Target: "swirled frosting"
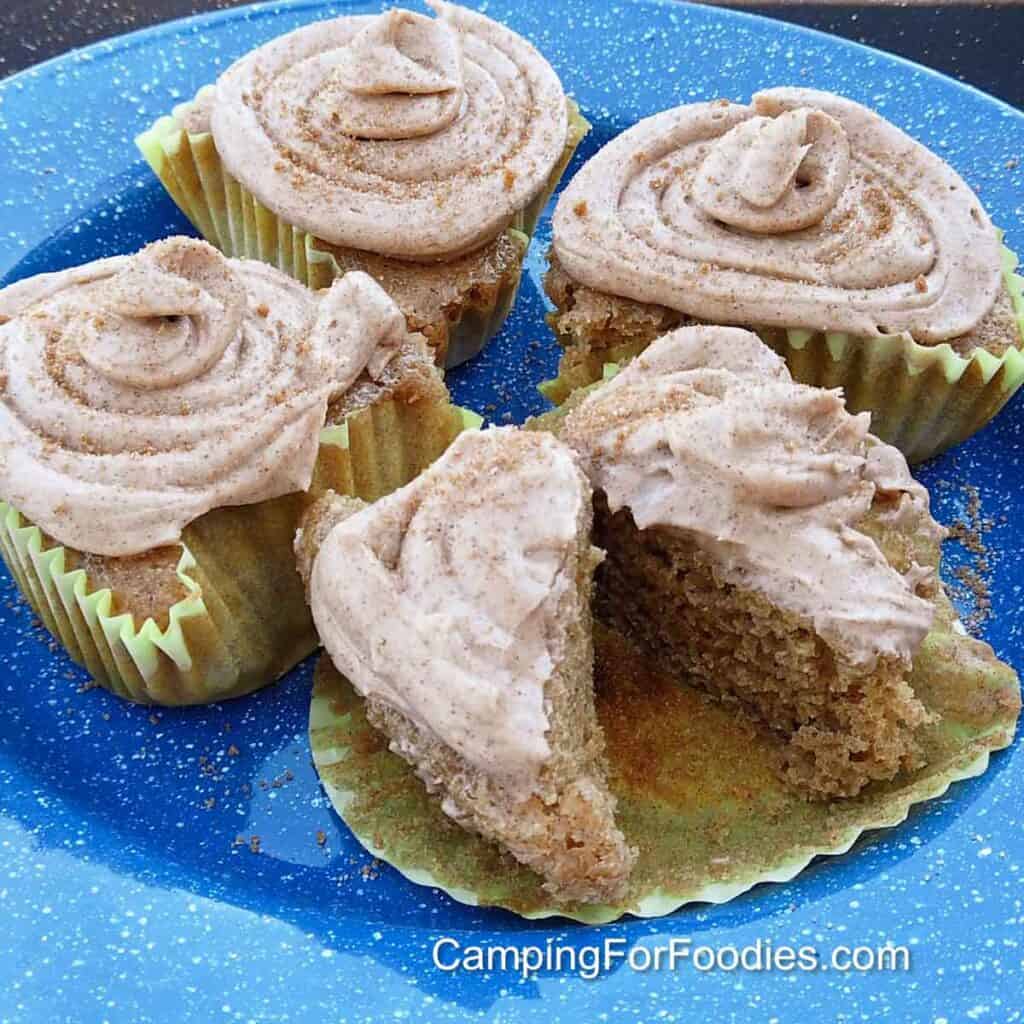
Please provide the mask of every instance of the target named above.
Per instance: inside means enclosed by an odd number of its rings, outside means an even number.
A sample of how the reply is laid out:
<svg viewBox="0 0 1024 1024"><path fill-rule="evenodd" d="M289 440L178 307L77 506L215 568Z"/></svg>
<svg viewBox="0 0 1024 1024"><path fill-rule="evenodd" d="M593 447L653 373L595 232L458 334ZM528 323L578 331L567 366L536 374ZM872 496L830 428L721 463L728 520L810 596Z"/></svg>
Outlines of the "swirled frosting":
<svg viewBox="0 0 1024 1024"><path fill-rule="evenodd" d="M264 45L234 64L218 81L210 122L218 150L229 171L279 217L331 243L412 260L445 260L490 241L541 191L567 142L567 102L556 74L539 53L521 37L484 16L438 0L430 0L436 20L398 8L375 16L350 16L314 23Z"/></svg>
<svg viewBox="0 0 1024 1024"><path fill-rule="evenodd" d="M969 332L992 309L1002 284L998 236L974 193L947 163L875 113L847 99L810 89L778 88L755 94L751 107L722 101L683 106L646 119L611 142L582 169L564 192L554 218L554 253L569 275L595 289L675 309L711 322L844 331L866 337L905 332L921 343L939 343Z"/></svg>
<svg viewBox="0 0 1024 1024"><path fill-rule="evenodd" d="M173 237L133 255L103 260L63 272L39 275L0 292L0 495L59 542L89 553L114 556L137 553L178 540L185 525L212 508L253 503L309 487L328 401L348 389L363 372L378 374L405 336L404 317L367 275L350 273L320 299L282 273L257 262L227 260L205 242Z"/></svg>
<svg viewBox="0 0 1024 1024"><path fill-rule="evenodd" d="M897 657L909 663L931 625L934 606L914 592L923 575L915 565L906 578L891 567L873 539L857 529L879 493L890 496L894 506L912 505L926 529L941 530L928 515L928 493L913 480L901 453L869 436L869 416L847 414L840 393L793 383L783 361L749 331L724 327L696 327L679 329L664 336L569 415L561 436L578 452L594 487L605 493L612 512L628 507L639 529L658 527L679 530L714 557L726 582L762 593L778 606L813 622L818 633L851 664L872 665L879 656Z"/></svg>
<svg viewBox="0 0 1024 1024"><path fill-rule="evenodd" d="M362 694L383 700L463 756L469 763L510 787L532 792L542 767L551 758L544 687L562 656L569 626L557 613L562 597L576 586L578 534L589 512L590 491L570 451L551 435L502 428L461 434L441 459L409 485L333 527L315 558L310 583L310 603L319 633L336 666Z"/></svg>

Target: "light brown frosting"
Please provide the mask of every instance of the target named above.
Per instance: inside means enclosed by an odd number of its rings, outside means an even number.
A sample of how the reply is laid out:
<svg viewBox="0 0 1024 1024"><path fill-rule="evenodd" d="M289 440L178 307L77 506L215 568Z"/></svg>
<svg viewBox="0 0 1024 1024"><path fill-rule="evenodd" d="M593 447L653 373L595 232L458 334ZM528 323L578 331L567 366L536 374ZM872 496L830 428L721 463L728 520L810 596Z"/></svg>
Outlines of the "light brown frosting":
<svg viewBox="0 0 1024 1024"><path fill-rule="evenodd" d="M678 530L714 556L726 581L761 593L782 608L810 620L829 645L853 665L872 665L879 656L893 656L909 662L931 626L933 605L913 592L923 577L915 566L907 579L891 568L875 542L856 528L880 491L896 497L905 514L912 508L924 529L941 531L928 514L928 493L911 478L903 455L869 435L869 414L847 414L840 393L793 383L783 360L749 331L724 327L693 327L668 333L568 415L562 436L578 453L595 489L605 491L611 511L628 508L639 528L664 527Z"/></svg>
<svg viewBox="0 0 1024 1024"><path fill-rule="evenodd" d="M267 44L238 61L218 80L211 122L218 151L229 171L279 217L334 244L415 260L448 259L492 240L541 191L564 147L567 133L566 99L554 70L526 40L486 17L440 0L427 0L439 16L433 19L401 9L313 23Z"/></svg>
<svg viewBox="0 0 1024 1024"><path fill-rule="evenodd" d="M866 337L905 332L921 343L939 343L970 331L991 310L1001 286L999 238L976 196L948 164L875 113L850 100L810 89L778 88L755 94L752 107L720 101L687 105L648 118L616 138L586 164L564 192L554 217L554 252L569 275L594 289L665 306L715 322L844 331Z"/></svg>
<svg viewBox="0 0 1024 1024"><path fill-rule="evenodd" d="M404 318L383 291L366 274L348 274L318 301L314 293L264 263L227 260L207 243L174 237L139 252L29 279L0 292L0 495L59 542L98 555L128 555L176 541L185 525L212 508L253 503L309 487L328 401L348 388L363 372L378 373L405 336Z"/></svg>
<svg viewBox="0 0 1024 1024"><path fill-rule="evenodd" d="M576 585L577 532L590 503L590 491L569 449L550 435L500 428L461 434L441 459L409 485L338 524L326 537L314 562L310 586L311 606L320 636L334 663L360 693L384 701L463 756L472 765L525 795L536 790L538 774L551 755L544 687L562 656L569 626L556 615L561 596Z"/></svg>

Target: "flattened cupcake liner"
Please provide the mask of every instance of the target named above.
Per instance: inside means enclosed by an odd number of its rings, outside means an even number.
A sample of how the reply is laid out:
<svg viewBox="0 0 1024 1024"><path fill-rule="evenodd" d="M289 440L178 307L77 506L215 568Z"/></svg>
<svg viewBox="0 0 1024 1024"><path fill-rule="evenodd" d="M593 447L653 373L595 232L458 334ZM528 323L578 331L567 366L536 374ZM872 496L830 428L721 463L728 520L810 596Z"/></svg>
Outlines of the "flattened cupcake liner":
<svg viewBox="0 0 1024 1024"><path fill-rule="evenodd" d="M453 406L409 405L388 400L351 414L342 424L324 428L310 495L292 494L253 505L215 510L189 525L183 533L175 574L183 596L167 609L165 627L148 617L139 626L130 608L121 608L110 587L96 588L76 553L54 542L10 505L0 502L0 551L20 590L48 630L100 685L129 700L150 704L175 705L198 704L239 696L274 681L315 649L318 641L294 562L292 541L304 505L327 487L371 501L407 482L439 455L462 429L476 428L482 420L474 414Z"/></svg>
<svg viewBox="0 0 1024 1024"><path fill-rule="evenodd" d="M367 722L362 700L324 656L318 666L311 707L310 734L315 765L333 806L371 855L387 861L411 881L441 889L457 901L472 905L503 907L529 919L561 916L590 924L605 923L626 915L658 917L693 902L725 903L758 884L791 880L817 856L845 854L865 831L899 825L914 804L941 796L953 782L984 773L991 753L1011 743L1021 700L1016 673L997 660L988 646L964 635L950 604L942 600L936 626L919 652L910 681L920 698L939 717L920 734L928 763L924 768L884 784L873 784L853 799L811 802L780 781L775 743L702 694L656 671L620 637L600 629L595 632L597 709L607 740L610 785L618 801L617 820L627 839L640 850L627 898L621 905L558 905L542 890L540 878L483 839L465 831L448 819L417 777Z"/></svg>
<svg viewBox="0 0 1024 1024"><path fill-rule="evenodd" d="M911 463L922 462L967 439L988 423L1024 382L1024 279L1016 274L1017 256L1004 246L1002 250L1004 278L1016 316L1019 339L1001 357L979 348L969 358L958 355L949 344L925 346L897 334L867 341L841 332L819 332L803 329L754 328L766 343L785 359L794 378L804 384L843 389L850 412L872 412L872 433L900 449ZM637 341L581 353L570 338L559 338L566 349L557 377L540 385L541 392L554 404L561 404L576 389L601 379L603 364L627 362L647 346Z"/></svg>
<svg viewBox="0 0 1024 1024"><path fill-rule="evenodd" d="M333 280L344 273L335 256L313 235L278 218L233 177L223 165L211 132L188 132L185 121L190 104L182 104L137 137L136 144L171 197L204 238L230 257L254 259L269 263L315 290L329 287ZM516 270L507 276L491 296L468 295L457 317L432 326L428 332L440 365L451 368L473 357L500 329L514 301L528 244L542 211L550 199L578 145L591 127L570 100L569 130L565 149L542 192L518 214L506 233L519 252ZM193 102L198 104L211 95L214 86L200 88Z"/></svg>

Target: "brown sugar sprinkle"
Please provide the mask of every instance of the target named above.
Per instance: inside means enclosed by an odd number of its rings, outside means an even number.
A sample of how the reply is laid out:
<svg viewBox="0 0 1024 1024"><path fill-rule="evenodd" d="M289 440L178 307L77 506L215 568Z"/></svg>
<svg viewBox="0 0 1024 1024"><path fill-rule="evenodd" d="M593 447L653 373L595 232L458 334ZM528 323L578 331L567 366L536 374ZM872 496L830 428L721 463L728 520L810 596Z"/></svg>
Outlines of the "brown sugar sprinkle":
<svg viewBox="0 0 1024 1024"><path fill-rule="evenodd" d="M989 551L983 536L995 526L993 520L982 515L980 494L977 487L968 484L962 486L967 498L964 518L953 522L949 529L950 538L959 542L972 557L972 564L959 566L953 570L954 577L967 592L973 604L973 609L963 620L964 627L971 633L976 633L992 614L991 588L987 576L991 570Z"/></svg>
<svg viewBox="0 0 1024 1024"><path fill-rule="evenodd" d="M582 218L586 216L588 211L588 203L584 200L579 200L573 207L573 211L575 215Z"/></svg>
<svg viewBox="0 0 1024 1024"><path fill-rule="evenodd" d="M270 313L269 306L265 303L260 303L256 308L256 313L262 318L266 318Z"/></svg>
<svg viewBox="0 0 1024 1024"><path fill-rule="evenodd" d="M316 842L319 847L323 847L326 845L327 839L326 833L322 830L317 830L316 835Z"/></svg>
<svg viewBox="0 0 1024 1024"><path fill-rule="evenodd" d="M925 293L928 289L927 279L922 275L918 275L915 281L915 288L920 293Z"/></svg>
<svg viewBox="0 0 1024 1024"><path fill-rule="evenodd" d="M294 780L294 773L289 769L268 782L265 778L259 781L260 790L277 789L281 788L288 783Z"/></svg>

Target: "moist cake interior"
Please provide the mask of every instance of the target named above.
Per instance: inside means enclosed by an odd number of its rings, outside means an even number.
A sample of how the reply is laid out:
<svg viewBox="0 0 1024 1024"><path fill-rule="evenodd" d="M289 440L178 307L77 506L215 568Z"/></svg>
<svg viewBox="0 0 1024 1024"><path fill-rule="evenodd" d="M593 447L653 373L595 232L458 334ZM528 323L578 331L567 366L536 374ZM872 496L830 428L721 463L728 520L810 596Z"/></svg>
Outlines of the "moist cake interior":
<svg viewBox="0 0 1024 1024"><path fill-rule="evenodd" d="M872 781L886 779L923 763L913 732L929 718L905 679L906 668L895 659L882 659L868 672L840 662L807 621L774 606L762 595L725 582L708 556L680 532L664 528L638 529L627 508L610 515L602 494L595 497L595 543L608 552L596 578L595 617L630 640L665 669L731 705L782 741L781 768L787 780L815 797L851 796Z"/></svg>

